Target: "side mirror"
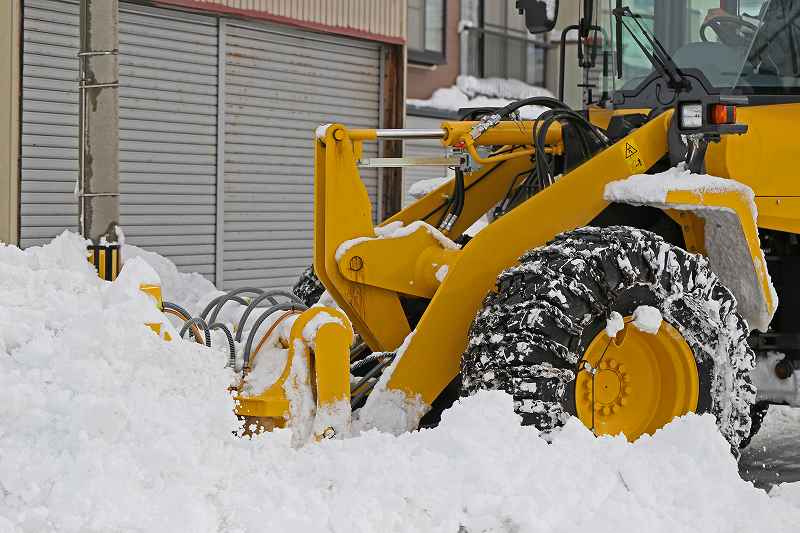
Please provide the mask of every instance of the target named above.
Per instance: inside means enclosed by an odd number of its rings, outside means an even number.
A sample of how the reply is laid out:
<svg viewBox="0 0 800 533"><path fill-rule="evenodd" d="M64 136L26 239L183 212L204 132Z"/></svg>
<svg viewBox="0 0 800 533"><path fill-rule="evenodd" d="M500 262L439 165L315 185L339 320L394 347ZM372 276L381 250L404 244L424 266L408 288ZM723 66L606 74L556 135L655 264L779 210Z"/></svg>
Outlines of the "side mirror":
<svg viewBox="0 0 800 533"><path fill-rule="evenodd" d="M549 32L554 28L556 23L559 5L559 0L516 0L516 7L520 14L525 14L525 24L530 33L535 34Z"/></svg>

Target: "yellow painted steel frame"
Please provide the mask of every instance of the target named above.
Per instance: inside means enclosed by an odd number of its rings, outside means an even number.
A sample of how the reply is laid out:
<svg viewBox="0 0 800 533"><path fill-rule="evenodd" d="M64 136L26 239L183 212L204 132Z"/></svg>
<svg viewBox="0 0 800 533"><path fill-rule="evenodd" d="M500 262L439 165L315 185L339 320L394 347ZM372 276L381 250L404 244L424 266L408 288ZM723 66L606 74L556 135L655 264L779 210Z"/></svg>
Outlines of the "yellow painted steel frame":
<svg viewBox="0 0 800 533"><path fill-rule="evenodd" d="M800 182L794 162L796 151L796 138L790 134L800 122L800 105L796 104L771 105L740 107L737 111L737 120L748 125L748 134L740 136L736 135L724 136L720 143L710 145L706 159L709 174L717 176L730 177L747 185L754 191L758 215L758 227L793 233L800 233Z"/></svg>
<svg viewBox="0 0 800 533"><path fill-rule="evenodd" d="M285 391L287 385L296 389L309 389L314 392L317 412L342 401L349 402L350 398L349 370L350 366L349 354L353 336L353 330L347 317L339 310L317 305L298 316L291 328L287 361L281 375L272 385L256 396L236 395L236 415L258 419L261 423L271 421L265 427L284 427L286 422L297 415L298 406L293 406ZM321 314L326 314L337 320L326 321L319 328L311 342L303 337L304 330L308 324ZM292 363L298 356L306 359L307 373L291 376ZM322 438L321 434L315 438Z"/></svg>
<svg viewBox="0 0 800 533"><path fill-rule="evenodd" d="M672 112L663 114L562 177L557 182L489 225L449 262L449 273L434 294L388 383L388 389L403 391L408 397L417 397L429 405L458 373L461 355L466 345L469 327L486 293L492 289L499 271L514 264L525 251L545 243L559 233L586 225L609 204L603 197L605 184L629 176L635 171L643 172L665 155L667 148L667 131ZM359 283L357 276L344 277L339 268L349 266L349 261L342 266L337 259L337 250L342 243L353 238L374 236L366 190L358 177L353 143L343 126L332 125L316 144L315 214L315 270L327 289L343 308L373 349L395 350L409 331L396 292ZM424 210L436 210L441 203L436 194L449 190L444 186L389 221L431 220ZM531 166L528 158L513 159L520 167L503 169L505 189L494 184L501 196L490 196L471 215L480 216L504 194L515 175ZM387 269L387 265L399 261L397 247L383 250L382 264L371 267ZM639 161L633 165L626 157L626 141L638 146ZM501 178L479 181L479 176L474 176L470 184L491 191L488 184ZM470 222L467 216L461 227L453 228L451 235L460 234ZM382 240L372 240L352 246L379 246ZM422 253L423 236L419 236L416 251ZM466 197L479 202L477 190ZM504 139L510 144L521 143L518 139ZM524 137L529 142L531 134L529 130Z"/></svg>

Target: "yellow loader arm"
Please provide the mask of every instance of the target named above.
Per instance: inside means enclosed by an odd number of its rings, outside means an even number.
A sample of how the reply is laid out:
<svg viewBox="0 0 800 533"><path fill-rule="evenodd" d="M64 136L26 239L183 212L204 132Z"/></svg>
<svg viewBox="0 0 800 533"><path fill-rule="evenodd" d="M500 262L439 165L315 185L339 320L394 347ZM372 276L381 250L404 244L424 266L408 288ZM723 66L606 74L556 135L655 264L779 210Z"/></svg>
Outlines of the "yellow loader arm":
<svg viewBox="0 0 800 533"><path fill-rule="evenodd" d="M543 245L560 233L586 225L609 205L603 194L607 183L645 172L668 152L667 134L672 114L669 110L563 176L554 183L487 226L462 249L456 249L445 237L457 237L502 198L519 173L530 167L532 153L528 148L534 123L501 123L475 140L469 134L475 123L443 123L442 144L460 147L484 165L480 171L465 175L466 199L464 210L456 225L443 235L432 226L445 212L442 196L452 192L454 184L447 183L383 223L384 229L373 229L370 202L357 172L362 142L384 135L378 130L348 130L340 125L330 125L317 136L315 157L315 225L314 266L317 276L352 321L355 328L374 351L399 351L387 377L371 394L367 404L382 404L382 410L395 409L397 419L405 421L405 430L416 428L422 415L458 373L468 337L468 331L485 295L492 290L499 272L515 264L524 251ZM770 292L754 220L733 197L699 197L675 191L661 207L666 210L690 206L729 207L739 219L762 291ZM431 299L412 336L400 299L404 295ZM476 148L482 145L521 146L512 152L505 148L503 156L481 156ZM548 149L557 154L562 150L559 131L548 132ZM685 223L684 232L696 238L699 224ZM774 309L774 303L765 295L766 309ZM442 266L447 266L446 277L436 276Z"/></svg>

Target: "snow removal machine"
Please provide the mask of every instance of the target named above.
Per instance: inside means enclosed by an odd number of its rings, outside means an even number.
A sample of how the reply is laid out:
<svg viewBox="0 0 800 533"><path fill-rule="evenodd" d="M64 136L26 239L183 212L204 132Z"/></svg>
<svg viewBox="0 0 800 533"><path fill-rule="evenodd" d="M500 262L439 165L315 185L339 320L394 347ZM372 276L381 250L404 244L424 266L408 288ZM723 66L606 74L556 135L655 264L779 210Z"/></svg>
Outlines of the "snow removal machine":
<svg viewBox="0 0 800 533"><path fill-rule="evenodd" d="M510 394L522 422L548 433L575 416L596 434L623 434L631 440L656 431L675 417L691 412L712 414L735 451L754 435L770 403L800 406L800 179L795 160L800 119L800 0L698 2L693 0L583 1L580 20L563 32L577 32L584 106L574 110L556 98L532 97L497 108L464 109L461 118L432 129L353 129L341 124L322 125L315 133L314 264L293 289L298 300L276 305L282 319L269 321L286 355L268 386L247 388L248 380L271 355L264 352L255 360L254 338L248 339L236 412L261 430L299 424L309 440L346 435L355 427L401 432L436 424L442 412L460 396L497 388ZM450 167L450 179L374 228L373 208L358 169L432 164ZM364 158L364 143L425 138L446 148L444 159ZM559 1L518 0L516 5L532 33L552 32L559 9ZM530 105L542 111L536 119L522 119L519 112ZM226 300L210 306L214 317Z"/></svg>

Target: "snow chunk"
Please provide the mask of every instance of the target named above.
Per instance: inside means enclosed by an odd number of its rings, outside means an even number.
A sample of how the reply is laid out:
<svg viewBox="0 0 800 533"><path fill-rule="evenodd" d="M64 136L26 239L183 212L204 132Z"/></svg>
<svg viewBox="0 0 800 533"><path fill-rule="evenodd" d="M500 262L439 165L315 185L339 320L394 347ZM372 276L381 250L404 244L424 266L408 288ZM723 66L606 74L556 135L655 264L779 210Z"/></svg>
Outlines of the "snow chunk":
<svg viewBox="0 0 800 533"><path fill-rule="evenodd" d="M411 342L414 332L412 331L397 350L393 361L384 371L367 399L366 403L357 413L353 428L357 432L375 429L396 435L413 430L417 427L419 421L430 408L419 395L409 396L400 390L388 389L387 385L394 371Z"/></svg>
<svg viewBox="0 0 800 533"><path fill-rule="evenodd" d="M242 390L242 396L248 397L253 396L257 396L273 385L280 377L285 369L288 358L288 349L273 345L264 347L259 352L252 369L247 375Z"/></svg>
<svg viewBox="0 0 800 533"><path fill-rule="evenodd" d="M607 319L605 331L607 336L610 338L615 338L618 333L623 330L625 326L623 318L621 314L615 311L612 311L608 319Z"/></svg>
<svg viewBox="0 0 800 533"><path fill-rule="evenodd" d="M443 282L443 281L447 275L449 270L449 266L447 265L443 265L437 269L435 273L435 277L439 283Z"/></svg>
<svg viewBox="0 0 800 533"><path fill-rule="evenodd" d="M448 238L440 231L436 228L422 221L415 221L405 227L403 221L396 221L385 225L373 228L377 237L358 237L344 242L336 249L335 258L338 261L354 246L363 242L378 239L390 239L404 237L412 234L420 228L424 229L446 249L457 250L461 247Z"/></svg>
<svg viewBox="0 0 800 533"><path fill-rule="evenodd" d="M330 123L326 123L328 124L323 124L317 127L315 131L315 137L320 140L324 140L325 137L327 133L327 129L333 125Z"/></svg>
<svg viewBox="0 0 800 533"><path fill-rule="evenodd" d="M312 319L307 322L303 329L302 334L304 340L313 346L317 333L322 326L329 323L336 323L342 325L344 325L341 319L321 310Z"/></svg>
<svg viewBox="0 0 800 533"><path fill-rule="evenodd" d="M452 177L442 177L440 178L434 178L419 180L415 182L410 186L408 191L409 195L416 199L421 198L453 179Z"/></svg>
<svg viewBox="0 0 800 533"><path fill-rule="evenodd" d="M661 312L657 308L650 306L643 305L636 308L633 317L633 325L642 332L650 334L657 334L661 326L663 319Z"/></svg>

